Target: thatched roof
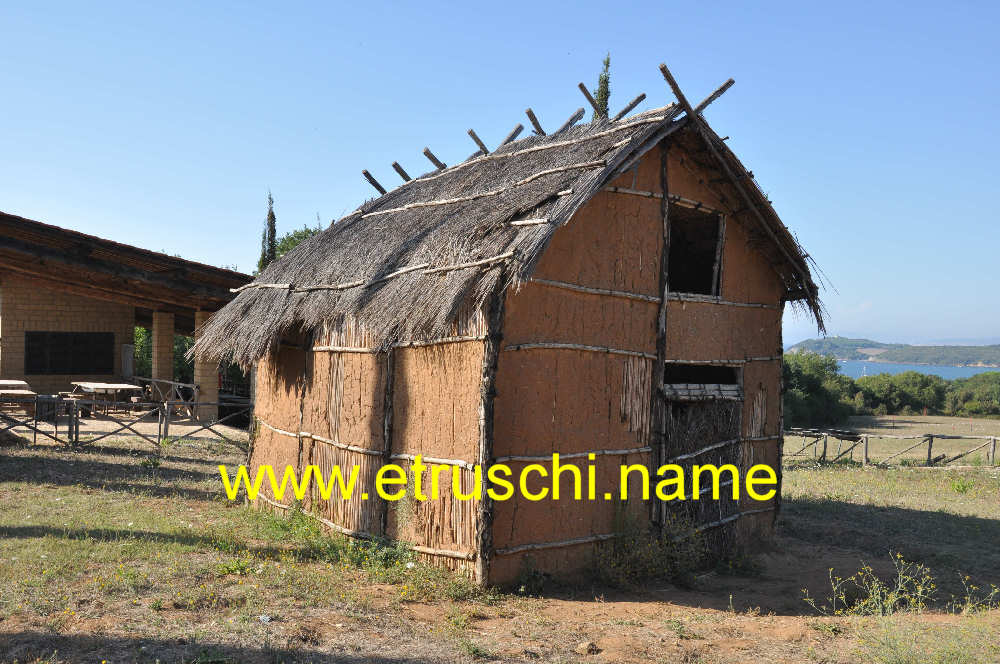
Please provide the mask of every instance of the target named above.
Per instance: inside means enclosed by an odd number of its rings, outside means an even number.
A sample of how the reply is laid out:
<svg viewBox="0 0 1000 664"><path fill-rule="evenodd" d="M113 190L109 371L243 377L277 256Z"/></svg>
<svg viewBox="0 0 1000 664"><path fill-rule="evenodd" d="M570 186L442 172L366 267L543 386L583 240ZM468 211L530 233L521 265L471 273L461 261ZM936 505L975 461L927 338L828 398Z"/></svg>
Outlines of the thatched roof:
<svg viewBox="0 0 1000 664"><path fill-rule="evenodd" d="M556 229L615 177L666 136L684 128L689 118L674 104L615 121L601 120L548 135L515 140L486 155L480 151L461 164L430 172L372 200L274 262L205 325L194 350L199 356L251 365L277 347L282 335L340 325L345 320L357 321L382 349L396 342L431 339L447 335L459 315L480 306L490 294L528 278ZM803 300L822 326L820 305L805 255L756 187L750 188L787 263L780 267L791 299ZM733 154L713 135L731 168L747 173Z"/></svg>

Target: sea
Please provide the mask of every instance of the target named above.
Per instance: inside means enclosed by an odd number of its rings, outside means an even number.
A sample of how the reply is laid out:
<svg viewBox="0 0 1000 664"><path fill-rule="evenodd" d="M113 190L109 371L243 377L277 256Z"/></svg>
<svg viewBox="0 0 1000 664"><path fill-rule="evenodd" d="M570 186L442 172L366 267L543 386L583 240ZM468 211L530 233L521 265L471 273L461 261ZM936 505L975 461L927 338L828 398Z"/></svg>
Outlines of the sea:
<svg viewBox="0 0 1000 664"><path fill-rule="evenodd" d="M939 376L945 379L966 378L983 372L1000 372L1000 368L992 367L958 366L950 366L876 362L853 360L838 360L841 373L852 378L858 378L864 375L875 375L880 373L897 374L910 371Z"/></svg>

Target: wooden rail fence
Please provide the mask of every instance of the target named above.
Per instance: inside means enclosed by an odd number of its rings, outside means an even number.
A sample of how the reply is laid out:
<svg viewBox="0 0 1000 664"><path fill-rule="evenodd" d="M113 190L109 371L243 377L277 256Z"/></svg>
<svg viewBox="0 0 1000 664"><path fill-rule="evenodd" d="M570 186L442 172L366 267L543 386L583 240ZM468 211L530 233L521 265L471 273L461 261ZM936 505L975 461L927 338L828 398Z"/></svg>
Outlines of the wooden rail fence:
<svg viewBox="0 0 1000 664"><path fill-rule="evenodd" d="M182 424L186 427L179 437L190 437L203 431L209 431L222 440L241 447L243 443L218 430L218 425L252 413L253 403L245 402L236 404L232 401L213 403L198 402L192 411L190 400L138 403L41 396L27 398L3 399L0 403L0 434L29 435L34 445L40 437L72 447L90 444L111 437L138 437L159 448L163 441L171 437L171 424ZM178 410L194 413L201 407L227 408L230 412L207 421L191 416L185 420L177 417ZM157 426L155 433L139 431L138 424L155 422ZM98 422L110 423L107 427L93 428L86 425Z"/></svg>
<svg viewBox="0 0 1000 664"><path fill-rule="evenodd" d="M925 467L945 466L985 449L986 463L990 467L1000 465L997 455L997 445L1000 436L925 434L905 436L886 434L873 434L831 429L790 429L785 431L786 447L795 447L797 451L782 454L785 459L811 458L819 462L834 463L846 458L853 460L857 449L862 464L883 466L907 453L925 447L927 453L920 455ZM904 447L877 461L873 461L870 454L870 442L873 438L903 441L918 441L912 444L904 443ZM983 441L970 448L951 454L943 453L935 455L934 442L947 440L966 440ZM797 437L801 442L800 446L792 445L791 441ZM837 443L835 451L831 451L831 439Z"/></svg>

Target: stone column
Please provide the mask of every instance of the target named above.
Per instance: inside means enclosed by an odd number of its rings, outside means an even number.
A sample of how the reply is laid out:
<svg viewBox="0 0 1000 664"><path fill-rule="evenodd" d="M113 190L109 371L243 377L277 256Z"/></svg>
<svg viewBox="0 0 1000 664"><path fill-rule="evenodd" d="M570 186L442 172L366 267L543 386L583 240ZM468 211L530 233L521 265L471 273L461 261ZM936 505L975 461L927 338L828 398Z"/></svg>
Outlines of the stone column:
<svg viewBox="0 0 1000 664"><path fill-rule="evenodd" d="M154 311L152 327L152 378L172 381L174 377L173 367L174 313ZM162 385L163 392L169 393Z"/></svg>
<svg viewBox="0 0 1000 664"><path fill-rule="evenodd" d="M219 400L219 388L218 367L217 363L196 358L194 362L194 382L199 388L198 402L216 404ZM218 419L218 406L198 406L198 417L202 422L207 423ZM211 312L197 311L195 315L195 340L199 339L201 328L211 315Z"/></svg>

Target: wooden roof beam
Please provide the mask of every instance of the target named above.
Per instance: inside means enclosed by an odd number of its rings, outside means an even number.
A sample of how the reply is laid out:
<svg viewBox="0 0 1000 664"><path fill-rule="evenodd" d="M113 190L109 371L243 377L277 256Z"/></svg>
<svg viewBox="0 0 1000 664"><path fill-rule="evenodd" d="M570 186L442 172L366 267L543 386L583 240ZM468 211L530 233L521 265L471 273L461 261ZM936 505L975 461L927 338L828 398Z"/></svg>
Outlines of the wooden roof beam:
<svg viewBox="0 0 1000 664"><path fill-rule="evenodd" d="M612 118L612 122L618 121L630 112L647 97L645 93L642 93L636 97Z"/></svg>
<svg viewBox="0 0 1000 664"><path fill-rule="evenodd" d="M475 143L479 148L482 154L489 154L489 150L485 144L476 133L472 128L468 129L468 134Z"/></svg>
<svg viewBox="0 0 1000 664"><path fill-rule="evenodd" d="M517 137L522 132L524 128L522 124L518 123L505 138L500 145L506 145L514 141Z"/></svg>
<svg viewBox="0 0 1000 664"><path fill-rule="evenodd" d="M728 80L701 103L697 110L693 109L677 82L665 64L661 63L659 69L676 97L722 170L761 226L800 276L803 284L816 288L802 263L804 259L800 256L797 261L790 253L785 245L778 237L726 161L712 141L712 132L700 115L701 111L719 97L734 83L733 79Z"/></svg>
<svg viewBox="0 0 1000 664"><path fill-rule="evenodd" d="M584 108L581 107L571 116L567 120L554 134L560 134L574 125L583 117L585 113Z"/></svg>
<svg viewBox="0 0 1000 664"><path fill-rule="evenodd" d="M546 132L542 128L536 116L530 106L525 112L534 129L535 133L540 136L545 136Z"/></svg>
<svg viewBox="0 0 1000 664"><path fill-rule="evenodd" d="M412 178L408 174L398 162L394 161L392 164L393 169L399 174L402 179L406 182L410 181Z"/></svg>
<svg viewBox="0 0 1000 664"><path fill-rule="evenodd" d="M594 111L595 115L599 116L601 112L596 101L589 90L583 82L578 83L578 87Z"/></svg>
<svg viewBox="0 0 1000 664"><path fill-rule="evenodd" d="M387 192L385 188L374 178L368 170L363 170L362 174L366 179L381 195L385 195Z"/></svg>
<svg viewBox="0 0 1000 664"><path fill-rule="evenodd" d="M447 165L443 162L442 162L432 153L428 147L424 147L423 153L426 158L431 161L434 166L439 170L443 170L447 168Z"/></svg>

